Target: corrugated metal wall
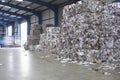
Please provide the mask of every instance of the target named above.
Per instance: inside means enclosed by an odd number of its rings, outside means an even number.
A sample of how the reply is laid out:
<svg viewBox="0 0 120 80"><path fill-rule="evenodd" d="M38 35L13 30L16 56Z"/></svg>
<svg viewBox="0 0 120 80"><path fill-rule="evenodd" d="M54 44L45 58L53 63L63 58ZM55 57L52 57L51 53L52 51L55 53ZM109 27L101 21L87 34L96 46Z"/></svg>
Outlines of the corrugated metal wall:
<svg viewBox="0 0 120 80"><path fill-rule="evenodd" d="M50 10L47 10L43 12L42 13L42 24L54 24L52 25L56 24L54 22L54 12L53 11L49 9Z"/></svg>
<svg viewBox="0 0 120 80"><path fill-rule="evenodd" d="M55 25L54 16L55 18L54 13L52 10L49 9L42 12L42 24L51 24ZM39 21L37 16L33 15L31 17L31 26L32 28L35 24L39 24ZM60 25L62 18L62 9L64 8L59 8L58 13L59 13L58 20L59 18L58 22L59 20L59 25Z"/></svg>

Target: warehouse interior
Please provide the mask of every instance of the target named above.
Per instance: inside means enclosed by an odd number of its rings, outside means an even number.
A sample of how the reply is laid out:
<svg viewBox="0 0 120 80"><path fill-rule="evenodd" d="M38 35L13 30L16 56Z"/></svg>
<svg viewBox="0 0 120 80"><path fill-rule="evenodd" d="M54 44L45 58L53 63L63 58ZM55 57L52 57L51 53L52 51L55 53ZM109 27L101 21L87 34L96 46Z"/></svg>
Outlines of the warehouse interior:
<svg viewBox="0 0 120 80"><path fill-rule="evenodd" d="M120 80L120 22L120 0L0 0L0 76L1 80Z"/></svg>
<svg viewBox="0 0 120 80"><path fill-rule="evenodd" d="M62 15L62 10L61 8L65 5L70 4L78 1L76 0L75 1L73 0L72 1L66 0L62 1L58 0L48 0L44 1L30 0L26 1L28 0L21 1L23 0L18 1L20 0L1 0L0 4L1 12L0 11L1 17L1 26L4 26L3 32L5 35L3 36L14 36L15 40L17 45L20 45L21 41L20 42L21 38L21 31L19 26L24 22L27 22L27 35L31 34L30 33L30 28L34 26L36 24L52 24L56 26L58 26L61 19L60 19ZM9 31L8 32L8 27L11 26L12 28L12 32L11 34L11 30Z"/></svg>

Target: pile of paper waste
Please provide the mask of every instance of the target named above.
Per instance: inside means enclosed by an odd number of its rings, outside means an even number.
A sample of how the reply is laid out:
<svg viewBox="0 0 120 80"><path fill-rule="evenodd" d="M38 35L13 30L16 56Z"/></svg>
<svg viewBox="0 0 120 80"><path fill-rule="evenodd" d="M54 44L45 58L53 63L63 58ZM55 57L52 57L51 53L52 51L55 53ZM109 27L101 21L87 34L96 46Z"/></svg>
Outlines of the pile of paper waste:
<svg viewBox="0 0 120 80"><path fill-rule="evenodd" d="M35 31L35 37L36 37L38 33L40 35L35 43L37 45L35 50L38 52L41 51L48 51L56 56L57 59L63 62L74 62L79 63L83 65L92 65L99 64L99 67L94 68L90 68L94 71L104 72L102 73L105 75L111 75L111 72L107 72L107 71L116 70L116 68L120 68L120 13L120 7L114 3L107 3L102 0L92 0L92 3L91 0L82 0L70 5L65 6L63 10L63 17L61 25L61 27L53 27L55 26L49 27L45 27L43 33ZM34 34L34 31L31 31L32 34ZM34 38L35 41L36 38ZM119 74L120 72L120 71L118 72Z"/></svg>

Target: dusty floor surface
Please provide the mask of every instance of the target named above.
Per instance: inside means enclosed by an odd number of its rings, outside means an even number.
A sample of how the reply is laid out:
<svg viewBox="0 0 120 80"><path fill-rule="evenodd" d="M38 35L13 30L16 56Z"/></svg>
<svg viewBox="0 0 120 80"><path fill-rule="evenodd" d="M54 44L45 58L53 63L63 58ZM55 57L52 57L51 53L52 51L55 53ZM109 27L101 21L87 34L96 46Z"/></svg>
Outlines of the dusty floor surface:
<svg viewBox="0 0 120 80"><path fill-rule="evenodd" d="M7 48L3 49L0 49L0 80L120 80L120 75L114 75L106 76L102 74L96 72L90 71L86 68L86 67L74 64L66 63L61 63L52 59L53 58L47 58L43 59L43 57L41 57L35 54L24 50L20 48Z"/></svg>

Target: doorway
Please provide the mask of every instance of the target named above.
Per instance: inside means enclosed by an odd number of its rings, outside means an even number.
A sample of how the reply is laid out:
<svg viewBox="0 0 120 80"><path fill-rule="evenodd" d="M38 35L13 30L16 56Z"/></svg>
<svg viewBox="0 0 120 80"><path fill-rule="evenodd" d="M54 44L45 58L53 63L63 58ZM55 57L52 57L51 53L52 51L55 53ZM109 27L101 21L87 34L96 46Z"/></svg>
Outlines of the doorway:
<svg viewBox="0 0 120 80"><path fill-rule="evenodd" d="M27 40L27 22L22 22L21 25L21 47L23 47L23 46Z"/></svg>

